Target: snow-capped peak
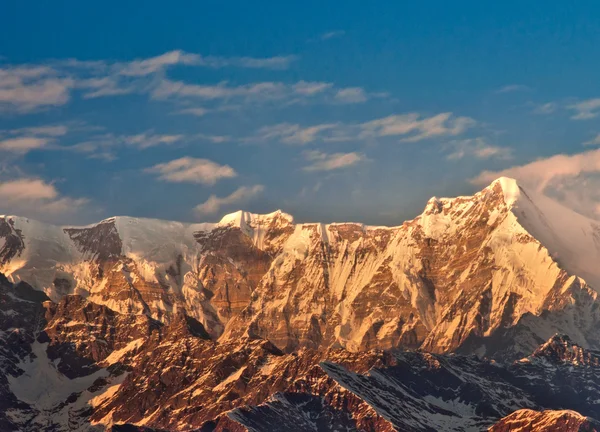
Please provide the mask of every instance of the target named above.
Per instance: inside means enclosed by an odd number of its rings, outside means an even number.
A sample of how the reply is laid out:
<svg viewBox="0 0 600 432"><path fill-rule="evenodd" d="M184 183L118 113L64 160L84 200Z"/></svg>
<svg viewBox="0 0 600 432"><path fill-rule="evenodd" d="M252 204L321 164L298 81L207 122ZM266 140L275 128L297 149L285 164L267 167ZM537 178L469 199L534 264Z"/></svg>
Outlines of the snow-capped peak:
<svg viewBox="0 0 600 432"><path fill-rule="evenodd" d="M278 229L292 226L294 220L292 216L279 210L266 214L256 214L240 210L224 216L216 227L236 227L252 239L255 246L261 249L264 249L264 238L268 229Z"/></svg>
<svg viewBox="0 0 600 432"><path fill-rule="evenodd" d="M256 224L263 224L267 222L270 222L279 217L288 223L293 223L294 217L280 210L266 214L256 214L241 210L237 211L223 216L218 225L221 226L235 226L243 229L246 227L253 226Z"/></svg>
<svg viewBox="0 0 600 432"><path fill-rule="evenodd" d="M504 201L506 205L510 207L515 204L518 200L521 194L521 189L516 180L508 177L500 177L494 181L485 189L489 190L493 190L499 186L502 191L504 197Z"/></svg>

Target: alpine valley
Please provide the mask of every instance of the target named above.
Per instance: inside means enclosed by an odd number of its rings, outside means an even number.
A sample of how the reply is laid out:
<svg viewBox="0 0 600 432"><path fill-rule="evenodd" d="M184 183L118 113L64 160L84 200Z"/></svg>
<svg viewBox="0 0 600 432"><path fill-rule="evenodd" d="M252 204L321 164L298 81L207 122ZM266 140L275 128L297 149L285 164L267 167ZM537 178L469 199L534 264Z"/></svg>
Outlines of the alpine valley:
<svg viewBox="0 0 600 432"><path fill-rule="evenodd" d="M396 227L367 226L356 223L294 223L293 217L280 211L264 215L236 211L215 224L192 224L117 216L86 227L56 226L17 216L0 216L0 430L5 431L370 431L600 431L600 224L510 180L502 177L471 197L430 199L421 215Z"/></svg>

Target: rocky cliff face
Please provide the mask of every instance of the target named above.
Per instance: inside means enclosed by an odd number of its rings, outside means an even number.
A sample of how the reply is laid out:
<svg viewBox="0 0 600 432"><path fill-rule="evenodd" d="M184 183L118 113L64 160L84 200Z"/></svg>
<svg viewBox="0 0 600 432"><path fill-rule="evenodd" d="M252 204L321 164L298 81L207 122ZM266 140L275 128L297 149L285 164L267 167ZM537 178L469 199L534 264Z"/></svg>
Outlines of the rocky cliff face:
<svg viewBox="0 0 600 432"><path fill-rule="evenodd" d="M378 348L419 348L438 353L460 350L506 359L522 357L556 332L567 333L583 346L599 347L600 337L594 329L600 319L595 286L600 280L594 265L600 258L600 225L525 191L510 179L500 179L472 197L430 200L421 216L398 227L370 227L352 223L322 224L294 224L292 217L279 211L265 216L240 212L224 217L220 223L188 225L181 223L118 217L84 228L60 228L17 217L2 218L1 270L13 281L24 280L56 301L68 294L77 294L120 313L145 314L167 324L178 310L201 322L213 339L231 340L245 334L265 338L287 353L302 347L317 349L340 346L352 352ZM579 250L573 250L572 241L578 241Z"/></svg>
<svg viewBox="0 0 600 432"><path fill-rule="evenodd" d="M564 335L555 335L531 354L510 366L466 356L408 352L369 351L354 353L341 349L319 351L304 348L287 355L265 339L245 338L228 342L214 342L199 322L184 314L176 314L168 325L141 315L118 313L75 296L67 296L57 304L38 298L28 298L35 290L2 284L3 298L13 299L0 304L3 324L2 383L3 430L35 431L101 431L119 424L132 426L125 430L171 431L200 430L224 431L337 430L376 432L398 430L431 431L437 430L460 431L519 424L546 425L550 420L519 410L568 409L578 413L574 419L600 418L597 402L600 391L599 353L580 347ZM557 416L551 418L553 427L572 425L574 420ZM33 312L38 315L33 324L22 317ZM578 425L596 425L591 419ZM26 339L15 343L16 336Z"/></svg>
<svg viewBox="0 0 600 432"><path fill-rule="evenodd" d="M289 430L482 430L518 409L570 409L598 418L593 401L599 399L598 361L600 314L597 289L600 285L600 225L519 186L511 179L500 179L472 197L430 199L422 215L397 227L372 227L353 223L299 224L280 211L263 216L238 211L211 225L116 217L85 227L58 227L15 216L0 216L0 271L8 276L0 281L0 389L2 430L101 430L118 425L161 430L275 430L283 424ZM382 397L397 401L393 408L385 405Z"/></svg>

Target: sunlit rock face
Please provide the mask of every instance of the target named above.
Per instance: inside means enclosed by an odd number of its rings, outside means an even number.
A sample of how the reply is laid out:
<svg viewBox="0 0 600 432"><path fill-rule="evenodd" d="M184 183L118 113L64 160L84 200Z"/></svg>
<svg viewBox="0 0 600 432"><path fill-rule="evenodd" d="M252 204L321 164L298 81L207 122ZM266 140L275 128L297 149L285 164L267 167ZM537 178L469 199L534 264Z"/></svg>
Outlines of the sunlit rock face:
<svg viewBox="0 0 600 432"><path fill-rule="evenodd" d="M16 216L0 216L0 429L21 431L172 430L256 431L297 430L481 430L519 424L528 427L596 426L586 417L599 418L593 401L600 400L598 368L600 341L600 310L597 290L600 285L600 225L544 197L523 189L512 179L501 178L471 197L431 198L421 215L396 227L378 227L352 223L295 223L292 217L280 211L264 215L236 211L214 224L192 224L117 216L86 227L59 227Z"/></svg>
<svg viewBox="0 0 600 432"><path fill-rule="evenodd" d="M527 409L523 409L515 412L501 420L488 429L491 432L507 432L519 430L534 432L596 432L600 430L600 423L593 419L583 416L576 412L567 410L548 410L541 412Z"/></svg>
<svg viewBox="0 0 600 432"><path fill-rule="evenodd" d="M295 224L291 216L279 211L263 216L240 211L226 216L218 224L194 224L122 217L111 218L87 227L57 227L10 215L0 219L2 271L14 282L24 280L57 302L65 295L76 294L121 313L145 314L167 324L179 310L199 321L213 339L232 339L245 334L265 338L287 353L302 347L314 349L341 347L353 352L375 348L417 348L440 353L461 350L509 360L526 354L556 332L568 334L583 346L597 347L600 337L594 329L599 319L595 286L600 280L596 264L600 258L600 228L597 223L519 187L514 180L501 178L472 197L431 199L420 216L397 227L372 227L354 223Z"/></svg>

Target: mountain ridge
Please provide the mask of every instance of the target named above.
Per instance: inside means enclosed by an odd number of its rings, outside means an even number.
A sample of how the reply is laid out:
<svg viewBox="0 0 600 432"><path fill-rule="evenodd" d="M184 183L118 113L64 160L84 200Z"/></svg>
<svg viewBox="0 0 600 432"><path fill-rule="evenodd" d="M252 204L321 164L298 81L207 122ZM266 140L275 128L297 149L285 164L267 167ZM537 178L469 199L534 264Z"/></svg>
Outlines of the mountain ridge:
<svg viewBox="0 0 600 432"><path fill-rule="evenodd" d="M479 343L507 327L513 327L531 315L525 329L527 342L511 357L526 353L549 335L538 328L544 311L565 311L554 331L570 332L584 346L598 343L591 331L598 316L588 305L597 302L597 293L584 281L600 279L594 263L600 258L600 227L592 220L573 217L570 210L548 202L546 198L524 189L511 179L501 178L471 197L431 198L421 215L396 227L376 227L355 223L294 223L293 217L281 211L261 215L240 211L225 216L217 224L196 224L115 216L85 227L58 227L23 218L0 218L0 269L14 282L24 280L56 301L68 294L78 294L123 313L145 313L160 321L169 321L176 310L183 310L203 325L214 339L240 337L239 329L273 341L280 349L293 350L299 347L341 346L354 351L369 348L416 347L442 352L457 349L468 341ZM583 253L571 252L570 236L582 245ZM581 326L574 323L581 318L588 320ZM567 219L575 226L564 230ZM583 232L583 241L571 231ZM493 355L488 345L482 353Z"/></svg>
<svg viewBox="0 0 600 432"><path fill-rule="evenodd" d="M393 431L397 430L480 430L491 426L504 431L512 425L595 425L581 416L599 417L593 402L599 399L600 305L595 262L600 261L596 244L597 222L580 217L503 177L472 196L430 199L420 215L395 227L375 227L357 223L299 224L282 211L261 215L240 211L225 216L216 224L196 224L124 217L108 218L94 225L60 227L18 217L0 217L0 402L0 426L8 430L75 430L86 432L112 428L138 430L274 431L283 424L301 430ZM580 412L564 416L559 410L566 407ZM385 394L397 402L391 406L379 395Z"/></svg>

